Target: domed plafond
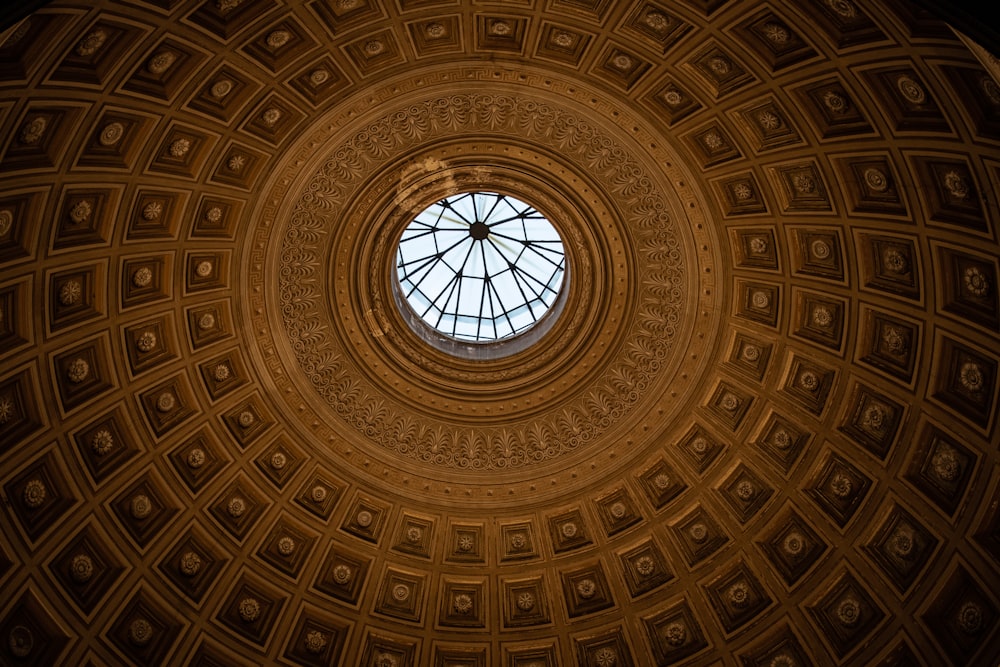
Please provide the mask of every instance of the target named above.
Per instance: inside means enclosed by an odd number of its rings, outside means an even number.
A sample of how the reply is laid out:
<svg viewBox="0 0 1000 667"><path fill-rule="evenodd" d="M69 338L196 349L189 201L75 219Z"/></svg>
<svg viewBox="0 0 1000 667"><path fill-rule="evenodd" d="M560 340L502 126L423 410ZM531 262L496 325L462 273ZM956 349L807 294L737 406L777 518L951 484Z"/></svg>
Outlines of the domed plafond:
<svg viewBox="0 0 1000 667"><path fill-rule="evenodd" d="M6 503L0 517L0 662L18 664L247 665L716 665L992 665L1000 651L1000 484L996 426L1000 332L995 190L1000 188L1000 91L990 68L940 21L904 2L572 0L497 2L453 0L103 0L48 5L0 37L0 483ZM474 192L499 193L545 214L562 236L566 273L553 309L521 333L485 343L416 326L399 284L397 245L408 225L434 204Z"/></svg>

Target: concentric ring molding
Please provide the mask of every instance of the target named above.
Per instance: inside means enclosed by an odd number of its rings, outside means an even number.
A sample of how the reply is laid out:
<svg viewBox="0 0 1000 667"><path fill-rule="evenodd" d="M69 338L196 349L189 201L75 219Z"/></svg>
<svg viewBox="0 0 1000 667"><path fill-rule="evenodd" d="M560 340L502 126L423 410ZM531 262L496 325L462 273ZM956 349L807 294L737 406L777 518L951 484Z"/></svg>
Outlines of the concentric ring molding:
<svg viewBox="0 0 1000 667"><path fill-rule="evenodd" d="M668 387L681 396L703 347L720 310L701 280L718 260L695 248L718 248L699 218L694 195L686 191L687 208L676 191L682 175L669 182L653 164L678 163L665 142L599 93L576 81L470 64L401 79L337 107L290 153L289 166L275 170L267 206L251 235L250 283L278 284L274 298L250 314L262 348L281 354L282 372L275 380L295 411L307 404L316 437L325 447L357 449L391 467L413 466L428 478L468 479L482 499L482 470L494 481L524 483L525 469L554 462L560 469L610 449L652 410L658 425L684 410L684 402L664 401ZM392 243L411 213L435 198L464 189L493 187L535 198L565 223L574 274L570 280L567 311L531 352L475 364L443 354L417 339L403 322L392 299ZM641 455L647 443L631 443L618 453L622 465ZM622 119L616 125L593 117L595 106L606 107L603 117ZM439 427L418 433L414 426L429 418ZM330 424L344 425L334 436ZM259 368L273 367L266 357Z"/></svg>

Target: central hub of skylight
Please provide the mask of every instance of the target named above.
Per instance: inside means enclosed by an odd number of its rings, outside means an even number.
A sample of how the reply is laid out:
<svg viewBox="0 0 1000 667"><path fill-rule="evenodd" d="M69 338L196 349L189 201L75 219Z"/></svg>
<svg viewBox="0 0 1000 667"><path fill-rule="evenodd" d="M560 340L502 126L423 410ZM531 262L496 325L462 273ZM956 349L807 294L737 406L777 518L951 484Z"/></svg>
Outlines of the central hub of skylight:
<svg viewBox="0 0 1000 667"><path fill-rule="evenodd" d="M424 209L403 231L397 251L397 275L402 295L413 310L424 322L437 331L457 340L484 343L501 340L527 331L554 305L562 287L566 265L565 251L559 233L547 219L532 206L510 196L491 192L470 192L445 198Z"/></svg>

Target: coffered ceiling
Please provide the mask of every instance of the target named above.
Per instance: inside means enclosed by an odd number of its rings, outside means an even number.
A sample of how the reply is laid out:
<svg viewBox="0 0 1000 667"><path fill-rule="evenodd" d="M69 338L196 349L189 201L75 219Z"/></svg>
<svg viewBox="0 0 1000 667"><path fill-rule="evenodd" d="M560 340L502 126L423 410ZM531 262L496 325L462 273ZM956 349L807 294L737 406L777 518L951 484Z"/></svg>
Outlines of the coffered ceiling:
<svg viewBox="0 0 1000 667"><path fill-rule="evenodd" d="M1000 657L1000 476L996 422L1000 353L997 226L1000 180L1000 64L909 2L697 0L189 0L65 2L47 4L3 33L0 43L0 488L0 663L16 665L362 665L366 667L709 665L995 665ZM494 345L461 344L416 327L395 285L395 242L418 211L448 195L479 190L504 193L541 210L563 235L569 265L559 307L528 334Z"/></svg>

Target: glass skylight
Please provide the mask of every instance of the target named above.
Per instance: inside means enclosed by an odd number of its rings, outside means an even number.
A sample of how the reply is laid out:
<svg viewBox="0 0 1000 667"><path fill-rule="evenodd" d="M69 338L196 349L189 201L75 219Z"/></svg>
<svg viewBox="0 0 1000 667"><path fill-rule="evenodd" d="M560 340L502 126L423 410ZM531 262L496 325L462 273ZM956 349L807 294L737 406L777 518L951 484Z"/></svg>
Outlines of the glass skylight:
<svg viewBox="0 0 1000 667"><path fill-rule="evenodd" d="M477 342L497 341L525 331L541 318L555 302L562 286L566 264L564 248L557 230L533 207L510 196L487 192L472 192L445 198L422 211L404 230L397 251L397 274L402 293L413 310L429 325L443 334L461 340Z"/></svg>

